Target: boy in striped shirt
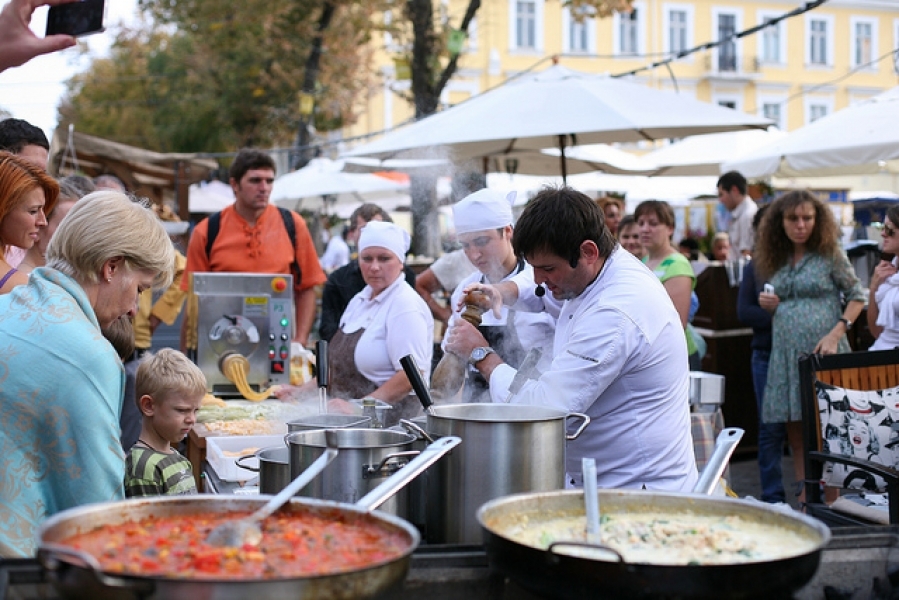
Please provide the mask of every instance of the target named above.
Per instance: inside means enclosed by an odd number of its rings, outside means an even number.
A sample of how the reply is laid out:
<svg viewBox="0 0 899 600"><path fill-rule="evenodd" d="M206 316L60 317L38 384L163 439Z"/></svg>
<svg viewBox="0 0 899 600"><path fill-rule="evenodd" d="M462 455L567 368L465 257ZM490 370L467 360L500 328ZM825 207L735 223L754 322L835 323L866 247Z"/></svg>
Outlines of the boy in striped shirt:
<svg viewBox="0 0 899 600"><path fill-rule="evenodd" d="M197 490L190 462L171 445L181 443L196 422L196 416L206 391L206 380L201 370L182 353L165 347L155 354L148 354L139 365L136 376L136 401L142 416L141 433L137 443L132 447L126 460L125 497L195 494Z"/></svg>

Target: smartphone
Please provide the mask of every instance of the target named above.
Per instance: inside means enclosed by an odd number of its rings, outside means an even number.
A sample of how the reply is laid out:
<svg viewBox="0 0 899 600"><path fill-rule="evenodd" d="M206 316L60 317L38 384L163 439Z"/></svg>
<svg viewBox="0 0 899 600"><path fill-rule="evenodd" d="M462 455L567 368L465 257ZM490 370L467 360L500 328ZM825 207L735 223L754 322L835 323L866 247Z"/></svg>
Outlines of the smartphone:
<svg viewBox="0 0 899 600"><path fill-rule="evenodd" d="M769 294L775 294L775 288L769 283L765 283L763 287L763 292Z"/></svg>
<svg viewBox="0 0 899 600"><path fill-rule="evenodd" d="M105 4L105 0L81 0L74 2L50 7L48 12L47 19L46 35L66 34L77 37L97 33L104 31L103 23Z"/></svg>

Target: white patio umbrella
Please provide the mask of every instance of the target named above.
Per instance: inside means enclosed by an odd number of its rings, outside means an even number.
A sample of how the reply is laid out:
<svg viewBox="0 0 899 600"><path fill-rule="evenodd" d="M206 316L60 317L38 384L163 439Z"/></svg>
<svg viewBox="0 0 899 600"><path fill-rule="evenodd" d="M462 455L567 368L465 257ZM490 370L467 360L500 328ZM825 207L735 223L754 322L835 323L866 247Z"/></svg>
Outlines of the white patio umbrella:
<svg viewBox="0 0 899 600"><path fill-rule="evenodd" d="M229 185L218 180L214 180L209 182L202 182L190 185L188 191L188 202L189 212L194 213L212 213L217 212L232 204L235 200L233 191Z"/></svg>
<svg viewBox="0 0 899 600"><path fill-rule="evenodd" d="M328 209L347 204L360 204L367 201L376 201L378 197L391 197L409 188L408 182L397 181L372 174L342 172L343 162L322 158L312 159L306 167L279 177L275 180L270 200L278 205L293 209L306 208L316 209L322 207Z"/></svg>
<svg viewBox="0 0 899 600"><path fill-rule="evenodd" d="M560 150L559 175L567 177L566 148L582 144L625 142L661 139L716 132L766 127L772 123L766 119L700 101L694 98L606 76L576 72L557 65L538 73L527 73L502 86L478 95L458 105L391 132L380 139L351 150L345 156L372 156L382 158L448 158L456 162L480 157L520 151L556 148Z"/></svg>
<svg viewBox="0 0 899 600"><path fill-rule="evenodd" d="M773 128L769 130L748 130L691 136L648 153L641 157L645 162L655 165L658 169L654 176L718 176L721 172L721 166L725 161L739 159L758 148L781 138L786 134L779 130Z"/></svg>
<svg viewBox="0 0 899 600"><path fill-rule="evenodd" d="M828 115L748 154L723 164L722 170L737 170L747 177L775 176L780 177L828 176L866 174L885 172L899 173L899 135L896 130L896 124L899 119L899 85L872 98Z"/></svg>

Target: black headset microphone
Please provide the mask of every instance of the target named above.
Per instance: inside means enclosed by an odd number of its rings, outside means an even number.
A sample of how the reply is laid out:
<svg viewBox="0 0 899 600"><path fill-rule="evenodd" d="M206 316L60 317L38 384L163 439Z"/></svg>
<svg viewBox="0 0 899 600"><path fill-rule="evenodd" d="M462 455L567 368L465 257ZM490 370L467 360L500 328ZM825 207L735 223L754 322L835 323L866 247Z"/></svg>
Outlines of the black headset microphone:
<svg viewBox="0 0 899 600"><path fill-rule="evenodd" d="M542 284L538 284L534 291L535 296L539 297L543 297L545 295L546 291Z"/></svg>

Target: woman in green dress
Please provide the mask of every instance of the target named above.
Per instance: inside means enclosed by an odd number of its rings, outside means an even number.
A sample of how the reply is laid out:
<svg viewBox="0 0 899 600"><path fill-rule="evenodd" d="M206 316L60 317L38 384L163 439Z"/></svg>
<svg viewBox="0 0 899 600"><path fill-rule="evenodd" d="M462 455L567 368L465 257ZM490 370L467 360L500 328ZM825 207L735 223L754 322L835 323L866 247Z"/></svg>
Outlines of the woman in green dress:
<svg viewBox="0 0 899 600"><path fill-rule="evenodd" d="M846 255L839 245L840 230L831 209L809 191L791 191L772 203L761 223L754 255L756 274L774 288L772 293L760 292L759 305L772 314L772 347L761 417L764 423L785 423L789 442L793 452L797 481L804 479L798 358L807 353L831 354L851 351L845 334L863 310L865 297L862 287Z"/></svg>

